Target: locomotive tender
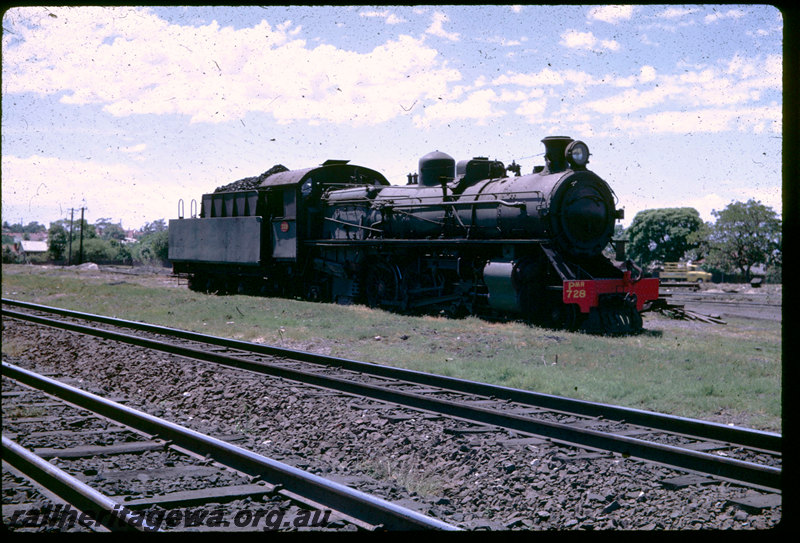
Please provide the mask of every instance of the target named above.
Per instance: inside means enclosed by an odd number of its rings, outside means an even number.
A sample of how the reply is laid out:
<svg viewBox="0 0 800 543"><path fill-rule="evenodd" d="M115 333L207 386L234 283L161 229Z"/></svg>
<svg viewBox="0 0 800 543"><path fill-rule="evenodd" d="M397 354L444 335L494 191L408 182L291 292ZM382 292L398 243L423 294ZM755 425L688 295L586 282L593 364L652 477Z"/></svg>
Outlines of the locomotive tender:
<svg viewBox="0 0 800 543"><path fill-rule="evenodd" d="M355 302L398 311L444 311L449 314L509 315L547 326L607 333L633 332L642 329L641 313L658 295L658 279L641 278L641 271L631 262L613 262L602 253L610 243L616 219L622 218L622 210L615 210L615 196L606 181L586 168L590 151L584 143L565 137L544 137L545 166L537 166L531 174L521 175L519 166L479 157L455 163L453 158L437 151L420 158L418 174L409 174L407 186L392 185L378 171L332 159L317 167L289 171L277 166L247 186L229 185L202 197L199 217L173 219L169 224L169 255L175 273L187 277L191 289L210 292L248 292L343 303Z"/></svg>

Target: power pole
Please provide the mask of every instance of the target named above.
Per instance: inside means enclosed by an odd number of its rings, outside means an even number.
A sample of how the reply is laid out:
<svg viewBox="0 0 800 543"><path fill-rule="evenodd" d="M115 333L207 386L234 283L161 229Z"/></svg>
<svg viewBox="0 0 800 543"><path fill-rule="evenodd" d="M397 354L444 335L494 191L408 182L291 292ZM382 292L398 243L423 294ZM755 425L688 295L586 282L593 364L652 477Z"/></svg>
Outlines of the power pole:
<svg viewBox="0 0 800 543"><path fill-rule="evenodd" d="M69 231L69 247L68 262L68 266L71 266L72 262L72 242L73 228L74 212L74 208L71 208L70 228Z"/></svg>
<svg viewBox="0 0 800 543"><path fill-rule="evenodd" d="M84 230L84 212L85 208L81 207L81 228L80 235L79 258L79 264L83 263L84 254L83 250Z"/></svg>

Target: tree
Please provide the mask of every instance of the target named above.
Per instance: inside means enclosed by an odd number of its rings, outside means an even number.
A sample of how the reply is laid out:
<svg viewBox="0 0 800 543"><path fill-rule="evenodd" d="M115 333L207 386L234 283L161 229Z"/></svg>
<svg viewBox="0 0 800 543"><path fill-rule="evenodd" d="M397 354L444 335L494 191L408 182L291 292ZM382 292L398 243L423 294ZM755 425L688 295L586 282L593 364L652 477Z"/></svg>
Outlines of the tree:
<svg viewBox="0 0 800 543"><path fill-rule="evenodd" d="M23 226L21 222L16 224L12 225L5 221L3 221L2 225L2 229L6 231L18 233L38 233L47 231L46 227L36 221L29 222L27 226Z"/></svg>
<svg viewBox="0 0 800 543"><path fill-rule="evenodd" d="M138 247L138 259L144 262L155 262L159 261L164 262L168 260L168 243L169 235L167 230L154 232L142 237L137 245Z"/></svg>
<svg viewBox="0 0 800 543"><path fill-rule="evenodd" d="M48 251L52 260L64 260L69 242L69 221L60 220L51 223L48 232Z"/></svg>
<svg viewBox="0 0 800 543"><path fill-rule="evenodd" d="M84 241L84 260L88 262L97 262L118 260L119 256L119 245L112 241L99 238L91 238Z"/></svg>
<svg viewBox="0 0 800 543"><path fill-rule="evenodd" d="M607 258L616 259L617 255L617 247L615 242L618 240L622 240L623 242L627 242L628 238L627 232L621 224L617 223L614 228L614 231L612 235L612 242L604 248L603 253ZM626 247L627 243L622 246ZM624 251L627 252L627 247Z"/></svg>
<svg viewBox="0 0 800 543"><path fill-rule="evenodd" d="M142 236L146 236L150 234L167 231L168 229L168 225L164 219L158 219L158 220L151 222L146 223L141 229Z"/></svg>
<svg viewBox="0 0 800 543"><path fill-rule="evenodd" d="M77 219L73 221L73 239L80 239L80 235L82 230L84 240L98 237L96 229L94 225L90 225L85 219L83 220Z"/></svg>
<svg viewBox="0 0 800 543"><path fill-rule="evenodd" d="M656 261L667 262L680 261L688 251L698 247L699 241L689 236L702 228L703 222L697 210L693 208L663 208L642 211L637 214L626 232L629 240L627 251L632 259L642 265L649 265Z"/></svg>
<svg viewBox="0 0 800 543"><path fill-rule="evenodd" d="M113 223L110 218L102 218L95 221L95 230L103 240L115 240L120 241L124 240L126 236L125 232L120 223Z"/></svg>
<svg viewBox="0 0 800 543"><path fill-rule="evenodd" d="M48 251L52 260L62 260L67 259L68 255L70 239L70 229L72 232L72 259L76 261L79 257L79 247L81 235L81 230L83 230L83 239L86 241L97 237L96 231L94 226L88 224L86 220L73 220L71 225L69 219L62 219L51 223L48 232Z"/></svg>
<svg viewBox="0 0 800 543"><path fill-rule="evenodd" d="M753 267L757 265L780 267L782 260L782 230L781 221L777 214L771 207L765 206L759 201L751 199L746 202L733 202L721 211L712 211L717 221L708 227L708 238L704 243L707 253L707 259L710 264L724 271L731 272L737 271L748 281L751 277Z"/></svg>

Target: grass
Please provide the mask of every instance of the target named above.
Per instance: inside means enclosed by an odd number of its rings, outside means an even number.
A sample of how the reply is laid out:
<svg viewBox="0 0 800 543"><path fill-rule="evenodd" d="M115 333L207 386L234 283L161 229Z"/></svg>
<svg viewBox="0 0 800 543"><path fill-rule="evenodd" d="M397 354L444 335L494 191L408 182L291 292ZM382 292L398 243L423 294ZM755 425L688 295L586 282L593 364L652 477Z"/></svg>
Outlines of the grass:
<svg viewBox="0 0 800 543"><path fill-rule="evenodd" d="M432 496L441 494L447 483L434 469L419 466L420 462L414 457L401 460L383 458L379 459L371 459L359 465L361 469L376 479L392 481L414 493L424 496Z"/></svg>
<svg viewBox="0 0 800 543"><path fill-rule="evenodd" d="M629 337L604 337L535 328L521 323L495 323L472 317L458 320L427 316L405 316L358 306L342 306L281 299L240 296L209 296L187 290L186 285L164 276L135 277L72 269L3 265L3 297L159 324L245 340L272 344L530 390L776 431L781 430L781 323L762 320L730 319L726 326L672 320L654 313L645 317L645 334ZM3 353L15 349L3 342Z"/></svg>

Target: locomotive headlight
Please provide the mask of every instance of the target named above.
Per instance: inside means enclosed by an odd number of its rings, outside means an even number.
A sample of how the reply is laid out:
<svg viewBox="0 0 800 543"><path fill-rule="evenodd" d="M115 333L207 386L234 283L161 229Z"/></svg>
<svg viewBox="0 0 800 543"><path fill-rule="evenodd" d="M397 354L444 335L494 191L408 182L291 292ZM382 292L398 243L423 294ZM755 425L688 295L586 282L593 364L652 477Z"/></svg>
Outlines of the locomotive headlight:
<svg viewBox="0 0 800 543"><path fill-rule="evenodd" d="M588 163L590 154L587 145L581 141L573 141L567 146L565 154L568 161L573 167L583 167Z"/></svg>

